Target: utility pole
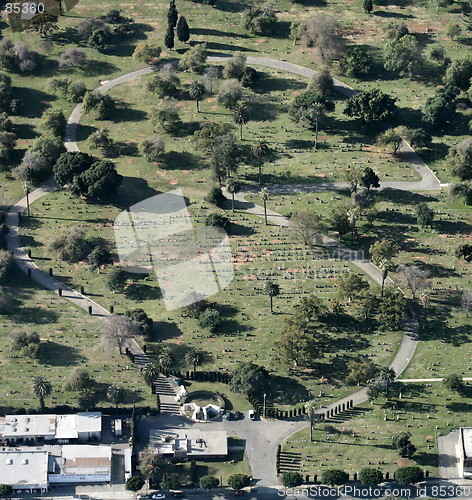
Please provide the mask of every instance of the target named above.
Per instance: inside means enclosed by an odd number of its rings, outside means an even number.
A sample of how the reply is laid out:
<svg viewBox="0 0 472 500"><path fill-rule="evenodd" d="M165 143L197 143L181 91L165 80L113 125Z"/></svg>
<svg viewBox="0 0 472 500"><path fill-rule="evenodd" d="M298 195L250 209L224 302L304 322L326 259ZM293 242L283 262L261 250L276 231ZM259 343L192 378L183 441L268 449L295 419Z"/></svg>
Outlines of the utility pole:
<svg viewBox="0 0 472 500"><path fill-rule="evenodd" d="M266 413L266 393L264 393L263 396L263 416L265 419Z"/></svg>

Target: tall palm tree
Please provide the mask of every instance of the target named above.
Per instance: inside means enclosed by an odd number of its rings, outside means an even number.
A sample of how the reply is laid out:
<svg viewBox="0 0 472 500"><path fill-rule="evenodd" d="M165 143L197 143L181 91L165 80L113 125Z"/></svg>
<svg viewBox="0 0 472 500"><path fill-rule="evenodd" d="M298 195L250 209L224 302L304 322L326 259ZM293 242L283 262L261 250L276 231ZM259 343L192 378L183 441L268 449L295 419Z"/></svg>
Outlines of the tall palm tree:
<svg viewBox="0 0 472 500"><path fill-rule="evenodd" d="M33 394L39 399L40 405L40 409L42 410L45 408L44 399L50 395L52 391L52 386L50 382L44 377L40 376L35 376L33 379Z"/></svg>
<svg viewBox="0 0 472 500"><path fill-rule="evenodd" d="M385 382L386 386L386 396L388 400L389 391L389 387L391 383L393 383L397 376L395 370L392 368L387 367L383 367L380 371L380 376L381 380Z"/></svg>
<svg viewBox="0 0 472 500"><path fill-rule="evenodd" d="M259 165L259 185L261 185L262 181L262 169L264 158L268 155L269 151L269 149L267 145L264 141L259 140L254 144L253 145L251 149L252 150L252 154L258 159Z"/></svg>
<svg viewBox="0 0 472 500"><path fill-rule="evenodd" d="M121 387L117 385L113 385L111 386L110 386L107 392L107 399L111 402L115 404L115 407L117 407L119 403L123 402L123 401L125 394L125 390Z"/></svg>
<svg viewBox="0 0 472 500"><path fill-rule="evenodd" d="M148 363L143 367L142 372L143 375L146 382L150 385L159 377L160 372L160 368L158 364L153 362L154 363Z"/></svg>
<svg viewBox="0 0 472 500"><path fill-rule="evenodd" d="M197 365L201 364L203 359L203 354L202 352L195 349L190 349L185 355L185 360L188 364L193 366L193 371L196 372L197 370Z"/></svg>
<svg viewBox="0 0 472 500"><path fill-rule="evenodd" d="M163 372L167 372L170 368L174 362L174 357L172 351L170 347L165 347L162 351L158 356L158 364L160 368Z"/></svg>
<svg viewBox="0 0 472 500"><path fill-rule="evenodd" d="M317 149L319 127L319 123L323 118L325 114L325 105L320 102L314 102L306 112L306 117L310 122L315 123L315 136L314 149Z"/></svg>
<svg viewBox="0 0 472 500"><path fill-rule="evenodd" d="M310 401L305 404L306 414L310 422L310 442L314 441L313 440L313 427L315 419L316 410L316 406L319 404L315 401Z"/></svg>
<svg viewBox="0 0 472 500"><path fill-rule="evenodd" d="M243 125L247 124L249 120L249 113L247 107L244 103L239 103L235 108L233 112L233 119L236 124L240 126L240 137L242 141L243 139Z"/></svg>
<svg viewBox="0 0 472 500"><path fill-rule="evenodd" d="M280 293L280 289L279 285L270 280L269 280L264 283L263 289L264 293L268 295L270 299L270 311L272 315L273 313L273 298L279 295Z"/></svg>
<svg viewBox="0 0 472 500"><path fill-rule="evenodd" d="M384 292L385 280L386 280L390 266L391 262L387 259L383 258L378 262L377 267L381 270L382 274L381 295L383 298Z"/></svg>
<svg viewBox="0 0 472 500"><path fill-rule="evenodd" d="M199 107L199 102L201 101L205 94L206 90L204 84L200 82L196 81L194 81L190 86L189 90L189 94L192 99L196 101L197 112L200 112Z"/></svg>
<svg viewBox="0 0 472 500"><path fill-rule="evenodd" d="M266 188L262 188L259 194L260 194L260 198L263 203L265 219L265 224L268 225L267 214L267 206L268 196L268 192Z"/></svg>
<svg viewBox="0 0 472 500"><path fill-rule="evenodd" d="M236 194L240 191L241 187L240 183L236 181L233 179L229 179L227 182L227 187L226 185L227 190L232 196L232 210L234 213L234 200L235 194Z"/></svg>

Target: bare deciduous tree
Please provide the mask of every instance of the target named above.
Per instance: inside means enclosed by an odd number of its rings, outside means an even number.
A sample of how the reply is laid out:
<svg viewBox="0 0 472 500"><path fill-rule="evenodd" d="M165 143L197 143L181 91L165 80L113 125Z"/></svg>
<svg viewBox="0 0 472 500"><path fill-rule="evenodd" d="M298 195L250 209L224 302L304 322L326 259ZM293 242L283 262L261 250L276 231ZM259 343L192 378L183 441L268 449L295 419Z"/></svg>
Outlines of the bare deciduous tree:
<svg viewBox="0 0 472 500"><path fill-rule="evenodd" d="M123 348L129 339L133 338L135 335L139 334L139 325L127 317L126 317L113 314L104 319L102 329L103 340L108 346L118 347L121 355Z"/></svg>
<svg viewBox="0 0 472 500"><path fill-rule="evenodd" d="M416 265L401 265L398 269L398 277L403 285L410 290L414 298L416 297L416 293L430 288L431 284L429 280L430 271L426 269Z"/></svg>
<svg viewBox="0 0 472 500"><path fill-rule="evenodd" d="M467 290L463 292L461 302L461 306L462 310L466 313L467 317L469 317L469 315L472 310L472 292Z"/></svg>
<svg viewBox="0 0 472 500"><path fill-rule="evenodd" d="M302 30L302 41L309 47L315 47L323 64L328 65L333 57L340 53L344 45L344 40L340 32L339 27L334 17L322 13L318 13L306 20Z"/></svg>
<svg viewBox="0 0 472 500"><path fill-rule="evenodd" d="M316 214L305 211L299 211L293 218L293 228L305 244L310 246L319 243L323 227L320 217Z"/></svg>

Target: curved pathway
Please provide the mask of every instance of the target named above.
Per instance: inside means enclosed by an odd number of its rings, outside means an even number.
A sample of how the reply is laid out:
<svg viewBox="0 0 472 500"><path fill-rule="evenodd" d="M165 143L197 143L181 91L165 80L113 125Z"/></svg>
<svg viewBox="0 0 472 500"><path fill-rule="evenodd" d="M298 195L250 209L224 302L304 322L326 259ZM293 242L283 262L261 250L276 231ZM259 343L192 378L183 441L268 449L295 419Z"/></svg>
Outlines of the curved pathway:
<svg viewBox="0 0 472 500"><path fill-rule="evenodd" d="M9 231L6 237L7 247L13 254L18 265L23 272L31 274L31 278L46 288L57 293L61 288L63 297L87 312L91 306L92 315L102 317L109 315L108 311L88 297L68 287L55 278L40 270L22 249L19 231L19 214L26 210L26 198L22 198L11 207L5 222ZM400 149L400 155L419 173L421 180L417 182L402 182L382 183L382 188L391 188L407 190L436 190L443 187L436 176L404 140ZM276 477L272 459L274 449L294 432L308 425L305 421L300 420L287 425L286 432L281 432L271 446L264 448L272 455L270 460L260 460L260 449L269 443L262 443L256 454L250 458L253 476L261 479L260 486L274 486ZM379 269L355 251L343 246L330 237L323 236L323 245L341 258L347 260L364 272L377 283L381 283L381 273ZM405 335L398 351L390 366L400 375L408 365L415 350L417 339L417 324L414 318L405 320ZM264 57L248 56L247 62L286 71L309 78L317 73L313 70L297 65ZM272 186L268 188L271 192L303 192L337 190L347 186L342 183L323 183L285 186ZM66 151L78 151L76 140L77 129L82 111L82 105L78 104L69 117L65 143ZM105 83L96 90L103 93L118 85L154 71L157 67L147 67L118 77ZM263 208L244 200L249 191L237 194L236 207L258 216L264 217ZM350 400L356 405L367 400L367 389L363 388L351 395L317 411L321 412ZM51 179L30 194L30 203L35 201L60 188ZM282 226L290 226L290 221L276 212L268 211L269 222ZM357 91L342 82L334 80L335 89L347 96L354 95ZM129 346L133 353L143 356L143 353L134 340ZM212 62L221 62L230 57L221 55L207 58ZM272 467L267 467L268 462Z"/></svg>

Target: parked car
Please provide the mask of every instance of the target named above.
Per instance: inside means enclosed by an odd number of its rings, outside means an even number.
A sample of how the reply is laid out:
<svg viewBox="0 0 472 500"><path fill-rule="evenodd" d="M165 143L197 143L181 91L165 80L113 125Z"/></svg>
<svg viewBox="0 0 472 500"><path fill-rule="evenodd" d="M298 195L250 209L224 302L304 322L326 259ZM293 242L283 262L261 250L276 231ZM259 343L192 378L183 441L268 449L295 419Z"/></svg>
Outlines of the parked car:
<svg viewBox="0 0 472 500"><path fill-rule="evenodd" d="M156 493L151 496L152 500L164 500L166 498L165 494L160 493Z"/></svg>
<svg viewBox="0 0 472 500"><path fill-rule="evenodd" d="M137 496L137 500L152 500L152 495L150 494L141 494Z"/></svg>
<svg viewBox="0 0 472 500"><path fill-rule="evenodd" d="M255 411L251 409L251 410L248 411L248 416L250 420L254 420L256 419L256 415Z"/></svg>
<svg viewBox="0 0 472 500"><path fill-rule="evenodd" d="M242 413L238 411L237 410L234 414L235 416L235 420L239 420L243 419L243 413Z"/></svg>

